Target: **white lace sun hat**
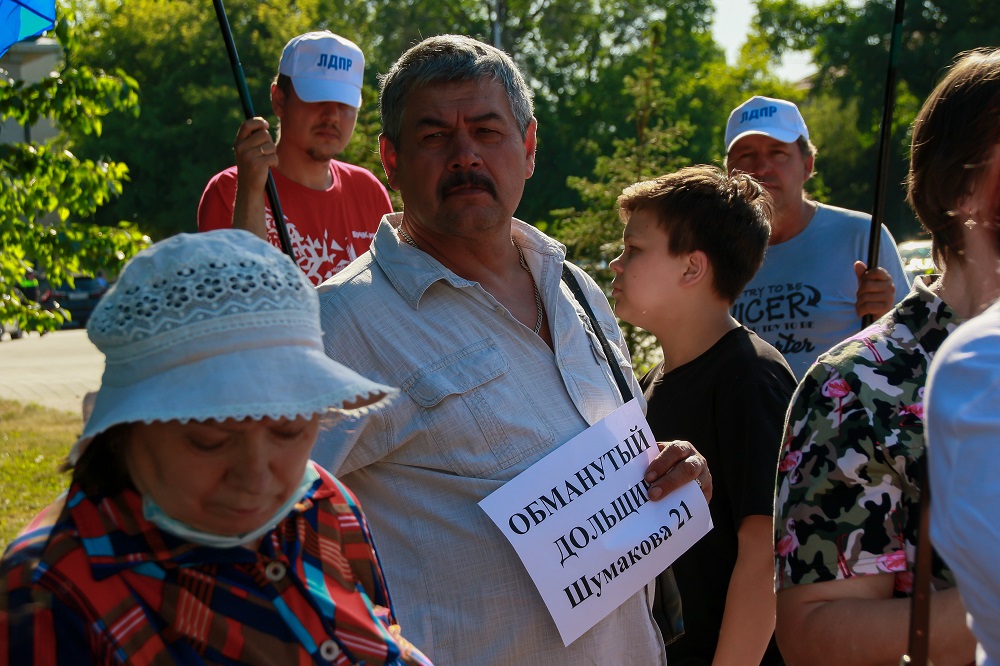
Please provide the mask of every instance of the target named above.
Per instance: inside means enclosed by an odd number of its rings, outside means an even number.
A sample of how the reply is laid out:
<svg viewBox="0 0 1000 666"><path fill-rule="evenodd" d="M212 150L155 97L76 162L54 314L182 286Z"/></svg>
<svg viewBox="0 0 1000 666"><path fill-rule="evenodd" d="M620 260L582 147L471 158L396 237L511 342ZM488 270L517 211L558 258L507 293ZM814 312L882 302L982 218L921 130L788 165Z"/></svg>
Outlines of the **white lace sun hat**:
<svg viewBox="0 0 1000 666"><path fill-rule="evenodd" d="M69 464L76 464L93 437L116 425L133 422L229 420L233 419L292 418L336 410L362 412L387 402L398 390L373 382L329 358L324 352L317 294L306 277L290 258L247 231L227 229L197 234L181 234L159 242L135 256L97 306L88 323L88 337L106 357L102 383L83 432L69 454Z"/></svg>

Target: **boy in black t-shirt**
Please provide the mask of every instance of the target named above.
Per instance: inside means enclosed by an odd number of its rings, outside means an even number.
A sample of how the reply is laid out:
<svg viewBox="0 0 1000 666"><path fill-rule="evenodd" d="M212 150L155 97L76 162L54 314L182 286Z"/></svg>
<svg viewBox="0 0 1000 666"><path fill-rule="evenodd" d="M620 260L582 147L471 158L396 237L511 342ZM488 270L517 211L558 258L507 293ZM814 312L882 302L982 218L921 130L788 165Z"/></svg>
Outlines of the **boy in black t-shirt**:
<svg viewBox="0 0 1000 666"><path fill-rule="evenodd" d="M698 166L627 187L617 201L624 227L624 252L610 264L616 275L612 285L616 316L655 335L665 358L640 380L648 404L647 420L657 441L689 440L706 458L713 475L713 497L710 507L714 528L672 565L683 606L685 634L666 648L670 666L783 664L773 641L775 610L772 514L775 478L785 412L796 382L780 353L730 316L730 306L760 266L769 239L770 196L757 182L743 173L730 178L716 167Z"/></svg>

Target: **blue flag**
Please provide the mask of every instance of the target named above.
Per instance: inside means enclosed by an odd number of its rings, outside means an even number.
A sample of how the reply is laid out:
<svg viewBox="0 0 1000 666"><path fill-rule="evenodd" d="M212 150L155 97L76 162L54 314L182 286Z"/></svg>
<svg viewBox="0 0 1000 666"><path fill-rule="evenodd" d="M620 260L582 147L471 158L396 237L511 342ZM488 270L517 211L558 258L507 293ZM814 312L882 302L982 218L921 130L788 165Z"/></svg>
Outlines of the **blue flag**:
<svg viewBox="0 0 1000 666"><path fill-rule="evenodd" d="M52 28L55 22L55 0L0 0L0 58L4 55L13 43L17 42L40 34Z"/></svg>

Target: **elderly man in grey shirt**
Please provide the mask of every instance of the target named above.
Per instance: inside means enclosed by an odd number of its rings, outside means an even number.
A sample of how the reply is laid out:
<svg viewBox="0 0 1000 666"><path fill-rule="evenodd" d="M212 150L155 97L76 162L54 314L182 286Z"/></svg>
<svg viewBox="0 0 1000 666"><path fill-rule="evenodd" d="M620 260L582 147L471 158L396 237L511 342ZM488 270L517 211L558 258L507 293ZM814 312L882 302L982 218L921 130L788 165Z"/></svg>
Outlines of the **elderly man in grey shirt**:
<svg viewBox="0 0 1000 666"><path fill-rule="evenodd" d="M529 90L508 55L466 36L428 38L405 53L382 80L380 152L390 185L402 193L405 212L384 217L370 251L320 287L326 354L381 382L401 387L403 394L394 406L363 421L340 423L318 445L313 457L345 479L366 509L399 615L412 641L439 665L494 664L665 664L664 645L651 616L651 587L640 591L567 648L513 548L477 504L480 500L622 404L609 362L618 365L641 400L623 340L603 292L581 269L572 268L615 351L608 360L583 310L561 279L565 247L512 216L534 167L536 123ZM712 481L703 459L688 443L667 444L647 471L652 500L697 477L708 495ZM349 431L349 445L338 445Z"/></svg>

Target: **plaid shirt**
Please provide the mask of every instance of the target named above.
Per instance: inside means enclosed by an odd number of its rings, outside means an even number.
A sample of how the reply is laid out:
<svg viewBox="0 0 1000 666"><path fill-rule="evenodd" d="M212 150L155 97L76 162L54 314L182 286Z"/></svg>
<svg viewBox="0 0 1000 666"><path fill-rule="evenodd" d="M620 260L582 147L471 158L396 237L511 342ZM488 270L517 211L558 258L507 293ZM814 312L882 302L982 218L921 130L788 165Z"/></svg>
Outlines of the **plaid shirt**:
<svg viewBox="0 0 1000 666"><path fill-rule="evenodd" d="M362 511L351 492L317 465L321 477L289 515L252 550L245 548L217 549L199 546L167 534L143 518L141 496L131 489L109 497L89 496L75 483L64 497L43 511L10 546L0 565L0 665L125 664L426 664L431 662L399 635L382 571Z"/></svg>

